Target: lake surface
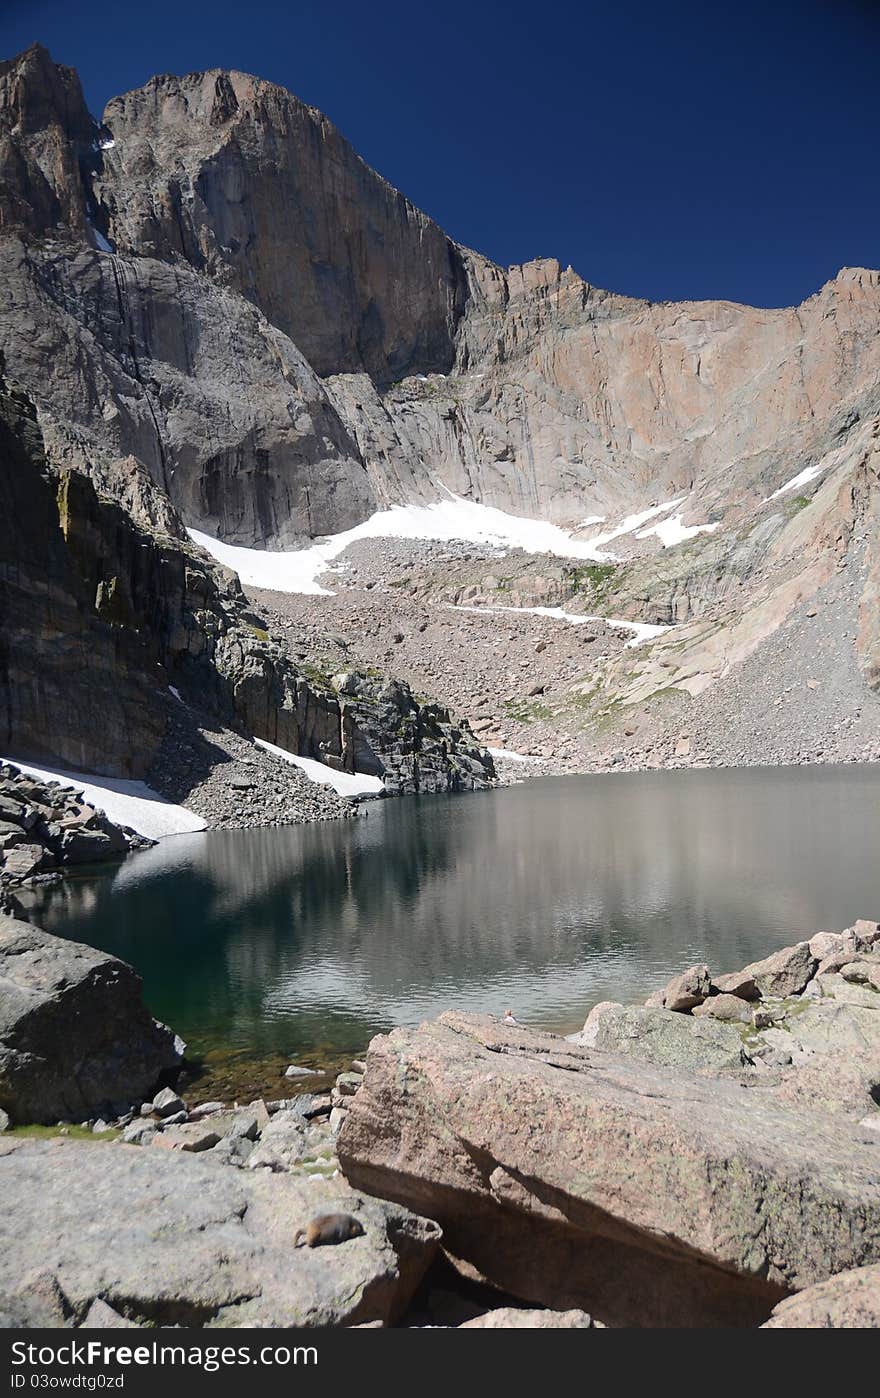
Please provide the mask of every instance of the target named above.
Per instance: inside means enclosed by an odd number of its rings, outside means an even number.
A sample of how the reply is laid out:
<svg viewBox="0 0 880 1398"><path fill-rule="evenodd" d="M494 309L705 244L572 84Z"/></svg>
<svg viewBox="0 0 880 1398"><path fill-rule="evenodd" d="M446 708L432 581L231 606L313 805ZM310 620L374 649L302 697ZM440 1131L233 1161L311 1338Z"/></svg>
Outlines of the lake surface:
<svg viewBox="0 0 880 1398"><path fill-rule="evenodd" d="M678 970L704 959L717 971L732 970L822 928L837 928L880 913L880 766L854 766L623 774L537 780L490 793L378 801L359 819L302 827L173 837L100 876L80 879L40 892L33 913L48 929L118 954L142 973L149 1005L204 1055L213 1082L245 1066L262 1088L292 1059L322 1064L364 1049L372 1033L432 1016L449 1007L500 1014L508 1006L525 1023L565 1032L578 1028L598 1000L639 1001Z"/></svg>

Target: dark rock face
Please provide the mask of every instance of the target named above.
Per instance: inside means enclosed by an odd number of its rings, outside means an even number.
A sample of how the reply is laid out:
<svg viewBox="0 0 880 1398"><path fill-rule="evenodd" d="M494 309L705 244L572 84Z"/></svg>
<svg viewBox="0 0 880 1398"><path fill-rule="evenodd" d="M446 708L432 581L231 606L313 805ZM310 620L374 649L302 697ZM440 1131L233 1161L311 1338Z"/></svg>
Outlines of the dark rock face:
<svg viewBox="0 0 880 1398"><path fill-rule="evenodd" d="M375 509L375 495L357 448L314 371L294 344L249 302L182 263L113 257L88 246L89 230L77 240L68 229L58 229L50 239L24 241L16 233L0 241L0 341L10 376L29 389L40 407L41 423L54 460L76 466L130 509L143 503L133 491L129 458L168 496L187 522L239 544L293 546L307 536L348 528Z"/></svg>
<svg viewBox="0 0 880 1398"><path fill-rule="evenodd" d="M151 1095L162 1073L179 1068L180 1054L171 1031L154 1021L142 1003L140 977L125 963L83 945L56 938L29 924L0 916L0 1104L15 1123L52 1123L60 1119L84 1119L110 1105L137 1103Z"/></svg>
<svg viewBox="0 0 880 1398"><path fill-rule="evenodd" d="M477 743L466 720L454 720L445 707L426 701L419 704L406 683L352 674L338 677L336 682L343 704L343 718L347 741L346 757L353 770L382 775L388 794L473 790L485 787L496 777L491 755Z"/></svg>
<svg viewBox="0 0 880 1398"><path fill-rule="evenodd" d="M261 642L254 626L240 620L246 610L236 579L187 544L138 528L124 508L99 496L88 477L68 469L56 476L47 466L33 407L25 395L0 385L0 556L5 564L0 584L3 624L0 645L0 731L7 749L23 756L59 758L74 767L141 776L164 733L167 684L180 685L200 706L234 721L238 715L250 731L295 751L320 756L322 742L341 757L339 704L314 693L277 648ZM104 721L99 734L94 725L95 705L100 705Z"/></svg>
<svg viewBox="0 0 880 1398"><path fill-rule="evenodd" d="M72 495L91 516L93 541L102 522L113 520L117 529L108 529L109 542L130 538L133 559L136 533L121 510L109 505L104 511L86 477L56 479L48 469L32 403L0 381L0 738L6 750L24 758L55 756L75 767L135 774L139 756L132 752L131 735L137 735L140 753L148 754L160 739L164 724L156 694L158 654L142 632L119 623L128 599L123 597L122 566L108 568L103 592L96 587L95 570L86 564L85 536L75 554L69 546Z"/></svg>

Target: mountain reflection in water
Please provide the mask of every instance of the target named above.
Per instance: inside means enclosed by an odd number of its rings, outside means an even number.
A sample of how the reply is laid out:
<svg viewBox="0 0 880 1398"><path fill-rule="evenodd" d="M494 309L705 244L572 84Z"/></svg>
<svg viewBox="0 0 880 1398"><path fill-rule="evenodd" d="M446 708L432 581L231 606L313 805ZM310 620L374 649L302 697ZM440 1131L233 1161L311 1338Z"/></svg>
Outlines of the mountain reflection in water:
<svg viewBox="0 0 880 1398"><path fill-rule="evenodd" d="M486 794L393 800L372 805L366 818L301 827L174 837L107 873L44 889L32 896L33 917L51 930L114 952L140 970L152 1010L197 1045L292 1056L317 1049L360 1052L373 1032L435 1015L449 1007L498 1013L508 1005L527 1023L568 1032L580 1026L591 1005L601 999L638 1000L693 961L706 960L717 971L734 969L823 927L838 927L880 913L880 768L846 767L693 771L546 779Z"/></svg>

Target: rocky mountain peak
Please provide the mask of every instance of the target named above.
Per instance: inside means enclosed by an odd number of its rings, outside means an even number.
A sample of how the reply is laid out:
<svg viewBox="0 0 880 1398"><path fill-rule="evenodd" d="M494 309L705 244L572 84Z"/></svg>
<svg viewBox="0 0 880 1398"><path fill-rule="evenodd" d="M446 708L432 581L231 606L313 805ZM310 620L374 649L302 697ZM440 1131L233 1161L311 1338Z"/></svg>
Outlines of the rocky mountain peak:
<svg viewBox="0 0 880 1398"><path fill-rule="evenodd" d="M86 106L78 74L73 69L54 63L48 51L37 43L15 58L0 64L0 229L22 228L37 233L62 224L79 231L87 225L87 198L80 167L93 158L98 129Z"/></svg>
<svg viewBox="0 0 880 1398"><path fill-rule="evenodd" d="M318 374L365 371L380 383L417 372L448 371L454 358L454 331L464 306L466 285L460 253L438 226L367 166L329 121L282 88L243 73L212 71L179 77L163 76L109 103L103 117L114 143L106 150L96 190L115 248L126 254L168 259L180 257L213 279L242 293L299 347Z"/></svg>

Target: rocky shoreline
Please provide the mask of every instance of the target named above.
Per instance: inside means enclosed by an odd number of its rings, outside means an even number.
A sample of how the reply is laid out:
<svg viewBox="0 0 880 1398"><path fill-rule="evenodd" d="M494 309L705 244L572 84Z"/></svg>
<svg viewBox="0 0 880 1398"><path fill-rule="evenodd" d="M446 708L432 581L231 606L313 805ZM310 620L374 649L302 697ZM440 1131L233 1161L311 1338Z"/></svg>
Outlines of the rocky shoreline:
<svg viewBox="0 0 880 1398"><path fill-rule="evenodd" d="M564 1039L502 1020L447 1011L437 1021L375 1037L366 1055L330 1080L292 1064L284 1081L290 1096L247 1103L185 1100L175 1086L183 1047L140 1006L138 980L123 963L7 918L0 921L0 1108L0 1174L8 1206L0 1223L0 1314L5 1325L456 1325L471 1328L638 1326L880 1327L880 925L863 921L842 932L823 932L730 974L695 965L639 1006L597 1004L580 1032ZM156 1203L172 1192L172 1232L155 1231ZM55 1123L37 1140L22 1126L32 1119ZM321 1223L331 1213L350 1222Z"/></svg>
<svg viewBox="0 0 880 1398"><path fill-rule="evenodd" d="M24 884L57 879L84 866L122 858L128 853L149 847L153 842L129 828L117 825L85 800L82 792L29 776L14 765L0 763L0 895Z"/></svg>

